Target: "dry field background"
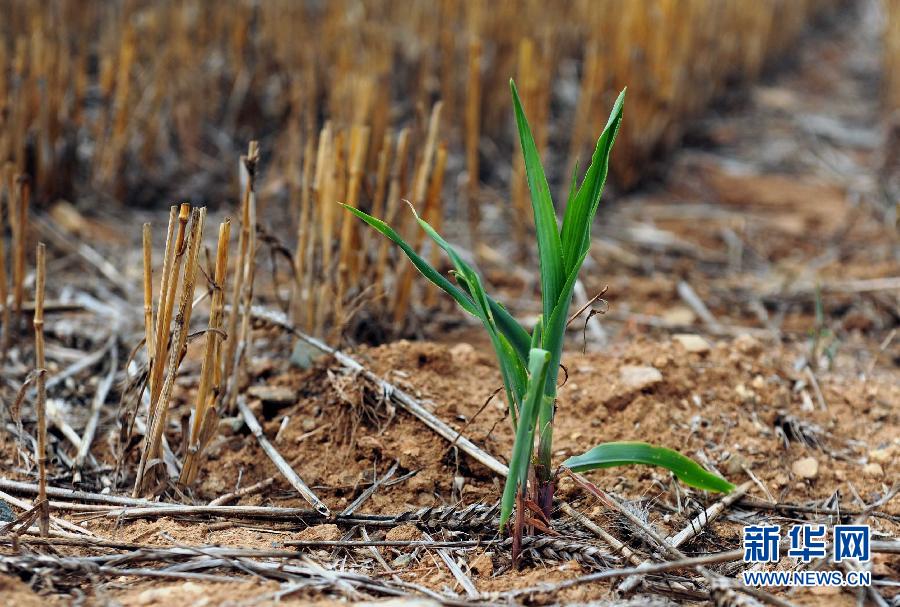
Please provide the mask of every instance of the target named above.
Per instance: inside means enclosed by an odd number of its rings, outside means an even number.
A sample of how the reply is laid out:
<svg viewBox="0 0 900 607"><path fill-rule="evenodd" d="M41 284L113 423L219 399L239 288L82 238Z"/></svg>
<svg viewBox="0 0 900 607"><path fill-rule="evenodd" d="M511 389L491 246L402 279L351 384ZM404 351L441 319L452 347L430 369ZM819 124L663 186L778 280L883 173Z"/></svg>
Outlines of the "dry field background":
<svg viewBox="0 0 900 607"><path fill-rule="evenodd" d="M900 1L673 0L536 2L339 2L1 2L0 49L0 596L10 604L237 605L393 601L414 604L896 604L898 600L900 325ZM560 479L551 530L532 524L517 568L495 510L514 436L497 391L502 383L486 337L387 242L336 205L340 201L385 218L443 272L452 269L414 224L407 201L478 266L494 294L530 328L542 309L531 205L509 97L508 78L515 77L556 199L563 199L579 159L582 171L619 89L628 86L623 126L612 154L609 180L572 310L588 305L571 325L558 401L554 462L605 440L641 439L679 449L739 486L728 498L687 488L666 471L634 466L588 473L603 493L600 501L567 476ZM878 542L868 591L736 588L742 524L868 521ZM636 577L629 569L647 561L656 569Z"/></svg>

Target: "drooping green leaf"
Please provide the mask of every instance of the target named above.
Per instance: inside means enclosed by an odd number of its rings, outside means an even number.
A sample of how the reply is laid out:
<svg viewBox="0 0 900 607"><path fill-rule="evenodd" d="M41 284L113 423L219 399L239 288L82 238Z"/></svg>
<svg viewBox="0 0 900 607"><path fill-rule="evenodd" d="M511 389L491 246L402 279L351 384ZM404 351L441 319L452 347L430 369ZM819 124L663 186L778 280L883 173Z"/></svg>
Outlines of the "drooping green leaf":
<svg viewBox="0 0 900 607"><path fill-rule="evenodd" d="M342 204L342 206L388 238L400 247L418 270L430 281L453 297L466 312L478 316L473 302L467 295L436 270L424 259L394 230L385 222L349 205Z"/></svg>
<svg viewBox="0 0 900 607"><path fill-rule="evenodd" d="M563 249L563 257L566 263L565 272L569 274L580 256L590 245L590 230L597 210L608 172L609 156L622 120L622 112L626 90L623 90L617 98L607 124L597 143L591 162L580 187L574 197L570 196L565 209L561 234L561 245Z"/></svg>
<svg viewBox="0 0 900 607"><path fill-rule="evenodd" d="M526 485L533 447L535 424L540 402L544 398L543 387L550 359L550 353L545 350L535 348L530 351L528 388L523 403L507 477L501 502L500 529L504 529L514 508L517 489Z"/></svg>
<svg viewBox="0 0 900 607"><path fill-rule="evenodd" d="M723 478L706 470L693 460L671 449L656 446L643 442L622 441L601 444L581 455L568 458L562 465L576 473L602 468L636 464L657 466L670 470L683 483L704 490L727 493L734 489L734 485Z"/></svg>
<svg viewBox="0 0 900 607"><path fill-rule="evenodd" d="M464 283L476 310L475 315L480 318L492 341L500 366L507 392L511 417L515 428L517 418L516 406L520 404L524 396L526 379L524 360L520 358L518 352L498 327L493 312L500 305L491 306L491 300L487 295L479 276L472 267L465 263L452 246L426 221L418 216L413 208L413 213L418 223L434 242L448 255L456 270L458 278ZM522 327L513 321L518 328Z"/></svg>
<svg viewBox="0 0 900 607"><path fill-rule="evenodd" d="M565 279L565 267L558 223L549 188L539 155L518 94L514 82L510 80L511 89L516 119L532 203L539 255L544 318L549 318Z"/></svg>
<svg viewBox="0 0 900 607"><path fill-rule="evenodd" d="M453 297L463 309L481 320L489 334L498 359L514 427L517 419L517 409L525 393L526 373L522 355L530 341L528 334L501 306L486 295L474 271L462 261L454 251L455 263L469 292L468 294L439 273L425 260L394 230L384 222L348 205L341 205L387 237L400 247L418 270L428 279ZM499 311L498 317L503 325L495 324L494 310ZM430 234L436 234L431 226L427 226ZM447 243L440 239L448 249L452 250ZM521 346L523 339L526 347ZM513 337L508 339L507 333Z"/></svg>

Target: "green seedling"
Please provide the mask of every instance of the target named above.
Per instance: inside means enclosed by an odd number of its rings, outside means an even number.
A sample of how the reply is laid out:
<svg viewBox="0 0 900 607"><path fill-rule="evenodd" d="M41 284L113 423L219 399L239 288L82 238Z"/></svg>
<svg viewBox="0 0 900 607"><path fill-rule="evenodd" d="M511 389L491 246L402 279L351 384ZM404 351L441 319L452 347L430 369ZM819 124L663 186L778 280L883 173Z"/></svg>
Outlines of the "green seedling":
<svg viewBox="0 0 900 607"><path fill-rule="evenodd" d="M467 312L480 319L495 350L504 386L515 439L501 505L500 528L505 529L518 498L520 504L536 504L549 521L556 475L551 462L558 375L569 309L577 277L590 247L590 232L607 176L609 155L621 123L625 90L618 96L606 126L599 138L590 165L579 187L574 174L560 229L545 174L514 83L510 81L516 120L532 202L540 266L542 313L531 334L485 291L481 278L427 222L415 215L419 225L447 255L455 269L450 273L455 283L434 269L386 223L346 204L347 209L398 245L426 278L446 292ZM606 467L639 464L658 466L669 470L683 483L708 491L729 492L734 486L724 479L703 469L698 463L672 450L640 442L615 442L601 444L580 455L568 459L561 464L575 473Z"/></svg>

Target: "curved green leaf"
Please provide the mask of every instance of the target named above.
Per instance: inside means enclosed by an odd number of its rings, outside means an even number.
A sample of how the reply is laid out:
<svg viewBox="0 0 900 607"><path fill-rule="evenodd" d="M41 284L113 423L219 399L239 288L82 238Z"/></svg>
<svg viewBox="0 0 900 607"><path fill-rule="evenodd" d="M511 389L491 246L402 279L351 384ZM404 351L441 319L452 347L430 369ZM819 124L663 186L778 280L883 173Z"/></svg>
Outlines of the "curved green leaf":
<svg viewBox="0 0 900 607"><path fill-rule="evenodd" d="M727 493L734 489L734 485L723 478L706 470L693 460L671 449L656 446L643 442L620 441L601 444L581 455L572 457L563 462L563 466L575 472L582 472L602 468L638 464L658 466L670 470L683 483L704 490Z"/></svg>
<svg viewBox="0 0 900 607"><path fill-rule="evenodd" d="M475 271L462 261L453 249L425 222L416 216L423 228L448 254L456 267L462 284L467 288L468 294L439 273L425 260L394 230L384 222L348 205L341 205L387 237L401 248L419 271L428 279L453 297L464 310L480 319L488 332L497 357L506 392L513 427L516 427L517 409L524 397L527 382L523 352L527 353L530 342L529 335L502 306L487 296Z"/></svg>
<svg viewBox="0 0 900 607"><path fill-rule="evenodd" d="M352 206L341 203L339 204L374 228L399 246L418 270L430 281L453 297L464 310L473 315L478 315L473 302L465 293L437 271L424 259L394 230L386 223Z"/></svg>

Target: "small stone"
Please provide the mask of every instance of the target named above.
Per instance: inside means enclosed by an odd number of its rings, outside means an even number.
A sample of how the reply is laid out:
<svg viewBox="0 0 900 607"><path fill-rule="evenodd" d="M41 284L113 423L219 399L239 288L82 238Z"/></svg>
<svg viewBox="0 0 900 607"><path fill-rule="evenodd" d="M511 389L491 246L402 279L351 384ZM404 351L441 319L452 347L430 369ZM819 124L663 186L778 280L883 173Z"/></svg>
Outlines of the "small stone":
<svg viewBox="0 0 900 607"><path fill-rule="evenodd" d="M737 350L745 354L753 356L759 354L762 350L762 346L756 338L748 334L739 334L734 340L734 345Z"/></svg>
<svg viewBox="0 0 900 607"><path fill-rule="evenodd" d="M877 449L870 451L868 457L871 462L873 462L884 465L889 464L892 460L894 456L894 451L893 446L881 449Z"/></svg>
<svg viewBox="0 0 900 607"><path fill-rule="evenodd" d="M673 340L681 345L687 352L700 354L708 352L711 347L708 341L699 335L689 334L677 334L673 336Z"/></svg>
<svg viewBox="0 0 900 607"><path fill-rule="evenodd" d="M228 436L232 436L239 432L244 425L244 421L242 417L224 417L219 420L218 425L219 433Z"/></svg>
<svg viewBox="0 0 900 607"><path fill-rule="evenodd" d="M13 511L7 503L0 498L0 521L5 522L11 522L17 519Z"/></svg>
<svg viewBox="0 0 900 607"><path fill-rule="evenodd" d="M248 395L259 400L264 403L283 406L296 403L296 390L283 386L256 385L250 386L247 390Z"/></svg>
<svg viewBox="0 0 900 607"><path fill-rule="evenodd" d="M384 600L353 603L359 607L440 607L440 603L431 599L415 597L408 598L403 597ZM397 567L405 566L411 559L411 554L408 558L404 555L395 560L393 564Z"/></svg>
<svg viewBox="0 0 900 607"><path fill-rule="evenodd" d="M863 469L863 473L867 476L877 478L884 477L884 471L881 465L875 462L870 463L865 465Z"/></svg>
<svg viewBox="0 0 900 607"><path fill-rule="evenodd" d="M196 595L200 594L204 592L204 587L194 582L189 581L183 584L174 586L166 586L158 588L151 588L140 593L136 598L135 602L139 605L174 604L181 603L186 599L185 594Z"/></svg>
<svg viewBox="0 0 900 607"><path fill-rule="evenodd" d="M811 594L819 596L833 596L839 594L841 591L840 587L836 586L812 586L808 589Z"/></svg>
<svg viewBox="0 0 900 607"><path fill-rule="evenodd" d="M749 389L743 384L737 384L735 387L735 392L738 397L745 403L752 402L756 399L756 394L753 390Z"/></svg>
<svg viewBox="0 0 900 607"><path fill-rule="evenodd" d="M742 456L738 454L732 454L726 462L726 470L730 476L735 476L741 474L745 468L749 468L749 465L746 459Z"/></svg>
<svg viewBox="0 0 900 607"><path fill-rule="evenodd" d="M301 422L301 427L304 432L310 432L316 429L317 423L315 419L311 417L305 417Z"/></svg>
<svg viewBox="0 0 900 607"><path fill-rule="evenodd" d="M808 457L797 460L793 463L791 469L796 476L806 479L812 479L817 478L819 466L818 461L812 457Z"/></svg>
<svg viewBox="0 0 900 607"><path fill-rule="evenodd" d="M689 307L676 305L663 312L662 317L667 323L675 325L692 325L696 319L696 314Z"/></svg>
<svg viewBox="0 0 900 607"><path fill-rule="evenodd" d="M307 369L311 368L317 359L322 357L324 353L306 342L298 339L293 349L290 359L291 364L302 369Z"/></svg>
<svg viewBox="0 0 900 607"><path fill-rule="evenodd" d="M473 559L469 564L470 569L484 577L488 577L492 574L494 569L491 557L491 553L482 553Z"/></svg>
<svg viewBox="0 0 900 607"><path fill-rule="evenodd" d="M662 374L657 368L649 366L641 366L625 365L620 370L620 380L625 387L635 390L643 390L661 382L663 378Z"/></svg>

